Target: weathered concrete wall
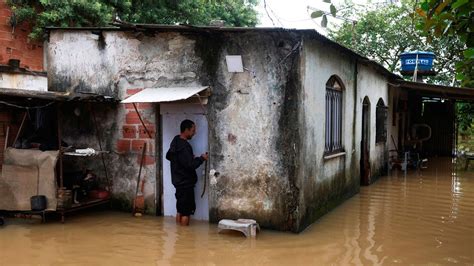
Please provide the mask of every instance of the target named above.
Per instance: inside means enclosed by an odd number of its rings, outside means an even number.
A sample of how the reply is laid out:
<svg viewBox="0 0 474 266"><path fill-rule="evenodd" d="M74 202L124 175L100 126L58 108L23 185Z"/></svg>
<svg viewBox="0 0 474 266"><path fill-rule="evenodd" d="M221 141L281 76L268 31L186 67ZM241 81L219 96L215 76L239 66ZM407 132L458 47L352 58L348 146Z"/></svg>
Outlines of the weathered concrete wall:
<svg viewBox="0 0 474 266"><path fill-rule="evenodd" d="M385 106L389 106L389 100L387 80L386 78L367 66L359 64L358 73L358 84L357 86L359 90L357 98L357 112L356 120L357 128L355 137L356 139L356 150L360 151L360 144L362 132L361 128L362 122L362 115L363 101L365 97L368 97L370 104L370 148L371 182L374 182L377 178L386 173L386 169L388 157L388 141L390 141L390 134L391 128L389 122L391 121L387 121L387 141L376 143L376 109L377 103L381 98L383 101ZM360 152L357 153L357 160L360 160Z"/></svg>
<svg viewBox="0 0 474 266"><path fill-rule="evenodd" d="M219 219L244 217L257 219L262 226L283 230L291 230L296 226L289 214L296 206L296 190L289 180L295 164L295 151L292 144L297 142L297 128L296 109L298 89L297 66L296 61L298 52L292 50L300 39L288 33L233 33L195 34L161 33L144 35L127 32L104 32L100 35L85 31L52 31L50 38L48 57L49 87L63 91L83 91L101 93L122 99L146 87L159 87L205 85L212 85L212 95L209 100L208 111L210 119L211 167L219 172L219 176L210 179L210 219L215 222ZM156 166L156 150L161 149L161 143L155 144L155 140L144 139L138 120L130 106L120 105L106 116L113 122L103 125L107 140L105 149L115 152L109 157L114 186L114 196L125 209L135 190L141 142L146 141L151 147L148 152L150 163L146 165L146 174L149 178L145 188L145 196L154 210L155 183L158 170ZM241 54L247 70L243 73L228 73L225 63L225 55ZM147 123L153 128L157 128L154 106L139 105Z"/></svg>
<svg viewBox="0 0 474 266"><path fill-rule="evenodd" d="M355 70L355 62L331 47L320 42L309 39L305 41L302 58L302 74L303 92L300 97L299 119L301 138L299 158L298 185L300 192L298 211L299 226L296 231L301 230L344 200L357 192L359 188L359 165L355 135L355 130L358 130L355 123L355 87L356 81ZM342 81L345 88L343 92L343 147L346 154L330 159L324 157L325 132L324 128L325 122L325 105L326 83L332 75L337 75Z"/></svg>
<svg viewBox="0 0 474 266"><path fill-rule="evenodd" d="M0 88L6 88L23 89L41 91L48 91L47 81L47 77L46 76L30 74L8 73L0 73Z"/></svg>
<svg viewBox="0 0 474 266"><path fill-rule="evenodd" d="M293 183L296 160L294 144L298 142L298 126L296 116L296 108L299 91L298 70L298 50L292 52L293 47L298 47L299 37L284 33L264 34L251 33L238 35L225 34L222 38L214 84L214 89L210 107L212 128L211 149L214 159L211 166L221 173L219 177L211 179L210 218L214 221L223 218L240 218L245 217L254 218L265 227L283 230L293 230L297 226L292 215L296 208L297 190ZM238 54L243 56L243 63L248 70L242 73L228 73L223 59L226 54Z"/></svg>

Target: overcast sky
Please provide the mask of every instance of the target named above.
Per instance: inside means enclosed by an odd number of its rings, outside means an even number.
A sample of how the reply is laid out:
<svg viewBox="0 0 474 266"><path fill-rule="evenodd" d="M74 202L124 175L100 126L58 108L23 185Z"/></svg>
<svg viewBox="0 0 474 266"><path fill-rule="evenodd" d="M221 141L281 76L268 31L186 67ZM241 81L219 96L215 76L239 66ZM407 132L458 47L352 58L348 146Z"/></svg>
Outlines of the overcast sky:
<svg viewBox="0 0 474 266"><path fill-rule="evenodd" d="M318 7L324 7L330 5L320 0L266 0L266 11L264 7L264 0L260 0L258 8L260 15L259 19L260 21L259 26L266 27L283 27L288 28L311 29L321 29L320 22L310 18L311 11L307 9L309 5L314 6L314 3L318 3Z"/></svg>
<svg viewBox="0 0 474 266"><path fill-rule="evenodd" d="M260 19L259 27L278 27L304 29L315 29L322 34L326 34L326 30L321 25L321 18L317 19L311 19L310 15L312 11L308 6L329 12L329 8L330 4L322 1L324 0L266 0L266 10L264 7L264 0L261 0L257 10L258 10L260 14L259 21ZM337 7L344 3L344 0L331 0L333 4ZM329 27L332 21L334 23L341 23L342 21L335 19L328 15ZM359 4L367 4L370 0L353 0L352 2ZM387 0L372 0L372 3Z"/></svg>

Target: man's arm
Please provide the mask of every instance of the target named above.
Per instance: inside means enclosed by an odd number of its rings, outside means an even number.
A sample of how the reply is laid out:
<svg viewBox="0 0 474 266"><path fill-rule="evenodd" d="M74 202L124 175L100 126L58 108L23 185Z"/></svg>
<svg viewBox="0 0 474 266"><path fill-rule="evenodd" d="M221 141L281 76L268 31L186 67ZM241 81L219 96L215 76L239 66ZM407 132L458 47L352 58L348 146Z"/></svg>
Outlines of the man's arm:
<svg viewBox="0 0 474 266"><path fill-rule="evenodd" d="M186 168L186 169L190 169L194 170L198 168L204 161L204 158L200 157L195 157L194 159L194 156L192 152L189 148L185 148L178 153L178 158L179 164Z"/></svg>

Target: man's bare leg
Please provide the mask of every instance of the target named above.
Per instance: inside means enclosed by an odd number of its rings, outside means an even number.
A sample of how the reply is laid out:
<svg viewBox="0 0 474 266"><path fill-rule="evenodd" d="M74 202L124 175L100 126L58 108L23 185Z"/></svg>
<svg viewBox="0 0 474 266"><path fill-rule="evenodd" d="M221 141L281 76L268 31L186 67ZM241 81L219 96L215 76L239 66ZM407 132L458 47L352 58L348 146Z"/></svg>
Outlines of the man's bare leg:
<svg viewBox="0 0 474 266"><path fill-rule="evenodd" d="M188 226L190 221L190 216L181 216L181 219L180 224L183 226Z"/></svg>
<svg viewBox="0 0 474 266"><path fill-rule="evenodd" d="M180 213L177 213L176 218L176 223L179 224L181 223L181 217L182 217Z"/></svg>

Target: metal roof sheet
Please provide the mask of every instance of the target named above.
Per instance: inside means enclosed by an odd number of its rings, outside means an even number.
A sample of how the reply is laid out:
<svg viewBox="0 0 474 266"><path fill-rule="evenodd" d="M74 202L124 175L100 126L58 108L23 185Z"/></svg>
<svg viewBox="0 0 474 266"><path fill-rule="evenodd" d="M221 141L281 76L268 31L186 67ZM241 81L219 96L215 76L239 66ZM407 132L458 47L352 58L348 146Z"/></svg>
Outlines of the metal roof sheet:
<svg viewBox="0 0 474 266"><path fill-rule="evenodd" d="M5 98L18 98L37 99L41 100L64 101L76 101L99 102L112 102L116 101L113 97L91 93L67 92L45 91L40 91L24 89L0 88L0 97Z"/></svg>
<svg viewBox="0 0 474 266"><path fill-rule="evenodd" d="M446 86L442 85L430 84L418 82L414 82L401 80L399 80L393 83L389 83L391 86L398 87L412 91L415 91L428 96L436 96L444 98L474 101L474 88L456 87Z"/></svg>
<svg viewBox="0 0 474 266"><path fill-rule="evenodd" d="M171 87L149 88L145 89L133 95L122 101L122 103L149 103L170 102L182 100L185 100L209 88L208 86L200 86L198 87Z"/></svg>

